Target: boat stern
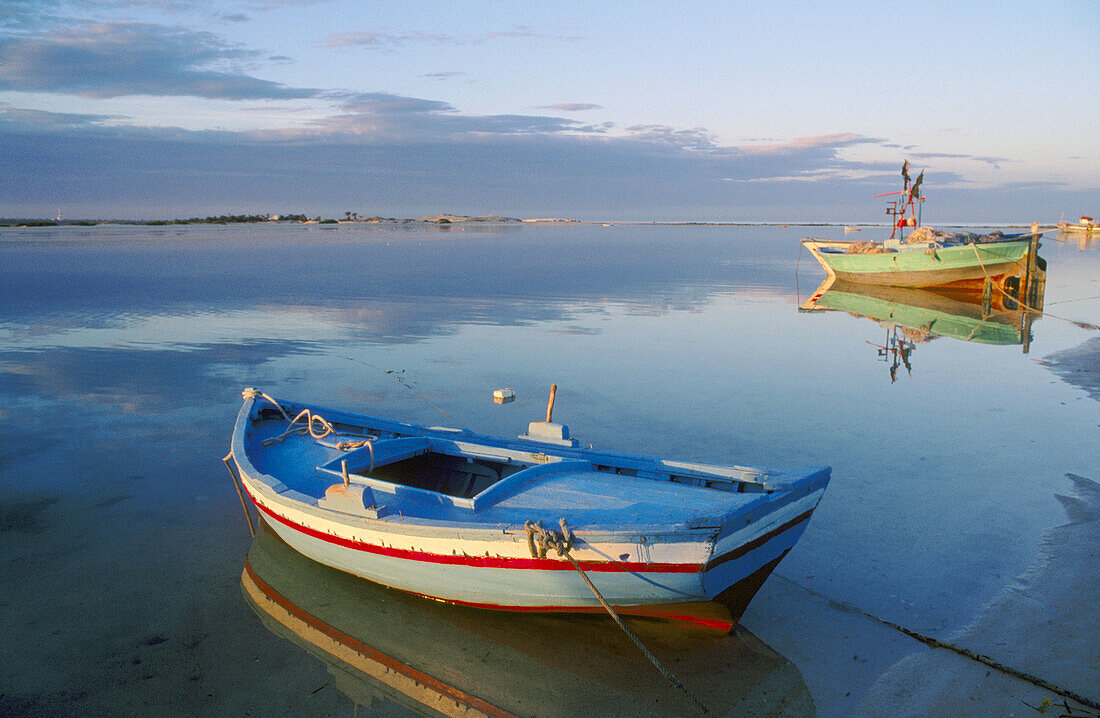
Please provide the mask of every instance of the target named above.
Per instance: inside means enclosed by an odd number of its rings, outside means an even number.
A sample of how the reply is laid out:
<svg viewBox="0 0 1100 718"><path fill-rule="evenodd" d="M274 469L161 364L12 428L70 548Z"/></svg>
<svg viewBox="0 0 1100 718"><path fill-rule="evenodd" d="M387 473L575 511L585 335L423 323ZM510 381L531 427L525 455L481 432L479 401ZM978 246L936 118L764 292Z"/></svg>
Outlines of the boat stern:
<svg viewBox="0 0 1100 718"><path fill-rule="evenodd" d="M729 517L715 541L713 553L702 569L703 588L708 596L728 609L734 623L738 621L753 597L774 569L800 539L829 482L831 471L830 467L817 467L764 481L763 485L769 500L743 513Z"/></svg>

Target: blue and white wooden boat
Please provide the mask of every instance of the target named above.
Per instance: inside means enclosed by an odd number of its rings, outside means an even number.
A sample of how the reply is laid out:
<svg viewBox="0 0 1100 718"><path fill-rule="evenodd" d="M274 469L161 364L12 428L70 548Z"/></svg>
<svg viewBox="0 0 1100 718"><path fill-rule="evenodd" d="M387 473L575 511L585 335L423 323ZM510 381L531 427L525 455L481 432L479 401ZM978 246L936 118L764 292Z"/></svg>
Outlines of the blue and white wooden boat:
<svg viewBox="0 0 1100 718"><path fill-rule="evenodd" d="M532 421L527 434L515 439L485 436L462 429L425 426L283 401L247 388L232 436L231 455L242 485L263 518L286 543L309 558L381 584L439 600L478 607L519 611L603 611L579 570L620 613L680 618L730 630L772 570L800 538L829 481L829 467L813 467L795 471L704 464L581 448L563 424Z"/></svg>

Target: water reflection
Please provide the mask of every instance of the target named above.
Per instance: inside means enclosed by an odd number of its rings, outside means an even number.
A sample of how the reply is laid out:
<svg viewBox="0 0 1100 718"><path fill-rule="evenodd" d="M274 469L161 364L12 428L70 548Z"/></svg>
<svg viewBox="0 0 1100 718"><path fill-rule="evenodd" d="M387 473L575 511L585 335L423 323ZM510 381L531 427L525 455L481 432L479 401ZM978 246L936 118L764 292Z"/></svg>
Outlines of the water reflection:
<svg viewBox="0 0 1100 718"><path fill-rule="evenodd" d="M1085 251L1100 245L1100 227L1094 227L1087 230L1068 231L1064 229L1060 230L1056 239L1074 247L1081 251Z"/></svg>
<svg viewBox="0 0 1100 718"><path fill-rule="evenodd" d="M221 324L227 337L261 323L265 340L282 325L253 321L258 314L284 312L292 336L340 331L387 344L452 334L457 326L471 323L528 324L602 312L613 302L643 315L695 309L712 301L716 292L735 290L769 294L790 292L790 248L781 242L759 242L750 232L734 238L724 228L658 227L543 227L463 229L459 235L432 229L348 229L311 231L295 226L266 228L241 227L222 231L197 227L177 236L156 237L109 227L97 228L96 242L67 235L0 234L5 267L0 299L6 310L2 322L18 332L23 326L108 330L158 339L167 333L190 342L196 330L208 335Z"/></svg>
<svg viewBox="0 0 1100 718"><path fill-rule="evenodd" d="M452 606L381 587L310 561L282 543L262 521L241 577L243 595L268 629L324 661L336 685L355 705L390 714L398 706L413 713L435 715L636 715L640 712L667 715L696 715L697 707L665 681L607 617L510 614ZM814 715L813 701L798 669L742 628L732 635L660 620L629 619L642 641L705 703L720 714Z"/></svg>
<svg viewBox="0 0 1100 718"><path fill-rule="evenodd" d="M1045 275L1034 281L1026 303L1022 305L1013 295L1019 285L1009 285L1007 292L938 289L934 290L891 287L860 284L827 278L799 308L800 312L842 312L872 320L887 329L883 343L866 341L888 367L892 381L896 380L900 367L912 372L911 358L918 345L942 336L960 341L996 345L1022 345L1024 354L1030 350L1032 322L1041 317L1045 287Z"/></svg>
<svg viewBox="0 0 1100 718"><path fill-rule="evenodd" d="M1066 494L1065 472L1087 475L1100 461L1100 443L1082 441L1082 428L1097 426L1096 331L1054 317L1096 322L1100 245L1053 240L1045 249L1056 271L1033 356L961 339L916 345L917 372L893 387L913 426L952 425L929 443L927 432L898 432L898 401L884 401L878 381L886 375L865 339L884 345L879 326L837 311L808 316L795 313L799 228L525 227L516 233L356 231L297 228L89 228L81 234L0 230L0 417L8 420L0 447L0 503L16 512L0 523L0 553L8 570L0 584L0 603L13 613L0 648L13 657L44 636L49 644L26 660L10 661L0 711L23 696L55 714L117 714L101 705L125 692L137 704L193 714L197 696L211 715L240 715L236 691L248 691L256 713L286 714L272 682L285 680L309 656L269 635L223 587L239 577L248 534L240 527L239 502L221 464L242 385L331 405L365 407L418 423L452 423L409 390L410 386L464 424L497 435L516 435L545 408L545 386L557 380L562 415L584 441L634 452L783 466L832 462L835 480L806 534L769 584L784 601L755 601L746 626L799 665L822 715L849 715L881 663L879 636L830 603L833 599L942 639L950 638L1030 565L1045 528L1066 521L1055 494ZM613 674L633 689L613 693L643 714L662 679L601 616L587 621L537 623L562 656L545 655L531 680L544 684L570 677L573 654L552 636L581 634L580 652L610 640L633 668ZM790 667L744 635L701 653L720 656L724 679L735 651L773 667L772 679L786 684ZM173 639L142 651L179 647L152 679L129 653L151 629ZM432 629L453 624L478 636L484 617L419 603L416 614ZM529 655L509 642L507 624L495 624L493 641L511 656ZM725 690L701 669L683 680L701 691ZM51 703L61 683L81 686L81 702ZM505 385L516 390L516 401L497 406L490 392ZM272 647L255 662L240 659L239 645ZM801 680L794 677L789 712L805 704ZM317 685L304 677L293 685L306 696ZM190 650L193 635L210 635L204 649ZM407 369L405 385L384 371ZM131 674L95 669L122 663ZM515 627L529 644L536 632ZM685 700L669 689L666 704Z"/></svg>

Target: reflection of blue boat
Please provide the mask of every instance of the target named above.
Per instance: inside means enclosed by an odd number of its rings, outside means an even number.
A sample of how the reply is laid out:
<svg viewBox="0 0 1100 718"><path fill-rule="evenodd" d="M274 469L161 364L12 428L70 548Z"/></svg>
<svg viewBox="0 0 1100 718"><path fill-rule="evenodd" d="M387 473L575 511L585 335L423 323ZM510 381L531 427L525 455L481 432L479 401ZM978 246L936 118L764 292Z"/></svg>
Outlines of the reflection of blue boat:
<svg viewBox="0 0 1100 718"><path fill-rule="evenodd" d="M379 583L436 599L479 607L523 611L601 611L596 591L621 612L696 620L728 630L760 586L803 532L830 478L828 467L791 471L701 464L580 448L563 425L536 421L520 439L501 439L450 428L422 426L274 400L248 389L232 438L232 452L243 487L271 526L288 544L312 559Z"/></svg>
<svg viewBox="0 0 1100 718"><path fill-rule="evenodd" d="M663 715L699 715L697 707L666 681L638 681L639 676L655 675L644 657L607 618L488 612L423 599L370 583L307 559L282 542L263 523L249 551L241 579L243 596L268 629L325 662L335 686L355 703L373 708L372 714L394 714L386 702L433 715L635 716L642 704ZM813 701L802 677L792 664L745 630L723 635L704 628L647 619L631 619L632 626L653 652L676 667L676 673L713 711L721 715L814 715Z"/></svg>

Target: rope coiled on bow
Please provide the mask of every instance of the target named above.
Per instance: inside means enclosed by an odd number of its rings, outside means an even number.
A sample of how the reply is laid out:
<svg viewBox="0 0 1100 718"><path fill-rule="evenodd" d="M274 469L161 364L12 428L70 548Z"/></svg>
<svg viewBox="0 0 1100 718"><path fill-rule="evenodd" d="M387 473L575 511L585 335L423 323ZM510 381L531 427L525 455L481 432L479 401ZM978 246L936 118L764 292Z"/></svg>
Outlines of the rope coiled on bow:
<svg viewBox="0 0 1100 718"><path fill-rule="evenodd" d="M541 520L535 522L529 521L525 522L528 546L533 558L546 558L548 551L552 550L556 551L557 555L569 558L569 552L574 542L574 538L567 525L566 520L563 516L559 521L561 533L543 528Z"/></svg>

